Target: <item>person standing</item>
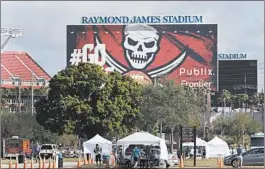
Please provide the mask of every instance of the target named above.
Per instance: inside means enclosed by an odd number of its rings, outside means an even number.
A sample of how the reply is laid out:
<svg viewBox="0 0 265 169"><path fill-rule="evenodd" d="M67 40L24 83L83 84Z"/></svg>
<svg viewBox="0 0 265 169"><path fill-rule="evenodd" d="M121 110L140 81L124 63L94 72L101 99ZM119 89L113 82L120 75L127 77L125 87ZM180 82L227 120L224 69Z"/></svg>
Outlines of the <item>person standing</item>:
<svg viewBox="0 0 265 169"><path fill-rule="evenodd" d="M102 150L97 143L96 146L94 150L94 152L96 156L95 155L97 167L98 165L99 167L98 163L98 161L101 167L101 156Z"/></svg>
<svg viewBox="0 0 265 169"><path fill-rule="evenodd" d="M207 148L203 147L202 154L203 159L207 158L206 157L206 149Z"/></svg>
<svg viewBox="0 0 265 169"><path fill-rule="evenodd" d="M243 159L242 152L243 154L242 149L240 145L238 145L237 152L238 162L237 160L238 164L238 167L241 168L243 167Z"/></svg>
<svg viewBox="0 0 265 169"><path fill-rule="evenodd" d="M40 160L39 152L40 152L41 147L37 141L36 148L36 161L37 163L39 159Z"/></svg>
<svg viewBox="0 0 265 169"><path fill-rule="evenodd" d="M139 161L141 156L141 152L140 148L138 148L137 144L133 150L132 155L134 162L135 163L134 168L137 168L138 162Z"/></svg>

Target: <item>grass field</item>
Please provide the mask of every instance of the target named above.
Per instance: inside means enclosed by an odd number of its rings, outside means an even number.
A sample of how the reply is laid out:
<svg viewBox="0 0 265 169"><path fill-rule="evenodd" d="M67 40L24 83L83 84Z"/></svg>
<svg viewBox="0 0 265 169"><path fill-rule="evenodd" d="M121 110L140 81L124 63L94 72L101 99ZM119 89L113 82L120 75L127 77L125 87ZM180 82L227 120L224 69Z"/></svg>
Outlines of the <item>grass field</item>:
<svg viewBox="0 0 265 169"><path fill-rule="evenodd" d="M217 159L215 158L211 159L197 159L196 162L196 167L201 167L218 168L219 166L217 164ZM184 160L184 166L190 168L188 167L193 167L194 165L193 159L186 159L188 160ZM224 168L232 168L229 166L224 166Z"/></svg>
<svg viewBox="0 0 265 169"><path fill-rule="evenodd" d="M200 160L202 159L197 159L196 163L196 167L194 167L193 160L194 159L190 159L184 160L184 167L187 168L219 168L219 166L217 164L217 159L215 158L213 159L206 159ZM96 168L95 165L83 165L82 168ZM264 168L261 166L256 166L254 167L246 166L243 168ZM234 167L228 166L223 166L223 168L232 168ZM173 167L169 167L172 168L179 168L179 166L175 166Z"/></svg>
<svg viewBox="0 0 265 169"><path fill-rule="evenodd" d="M187 168L218 168L217 161L217 159L206 159L200 160L202 159L197 159L196 163L196 167L194 167L193 163L193 159L186 159L188 160L184 160L184 167ZM64 162L78 162L78 158L64 158ZM96 168L95 165L83 165L82 168ZM244 168L264 168L261 166L244 166ZM6 159L1 162L4 164L8 164L9 162L10 161ZM230 166L223 166L223 168L233 168ZM175 167L170 167L173 168L179 168L179 166L173 166ZM12 160L13 165L15 162L15 160ZM35 164L35 159L34 162ZM103 168L102 166L101 168Z"/></svg>

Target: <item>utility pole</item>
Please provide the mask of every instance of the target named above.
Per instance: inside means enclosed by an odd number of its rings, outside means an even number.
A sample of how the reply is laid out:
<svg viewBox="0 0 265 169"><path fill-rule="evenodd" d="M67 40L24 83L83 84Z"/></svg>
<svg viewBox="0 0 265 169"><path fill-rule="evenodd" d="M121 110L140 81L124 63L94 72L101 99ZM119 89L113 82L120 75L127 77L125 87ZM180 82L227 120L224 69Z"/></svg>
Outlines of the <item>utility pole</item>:
<svg viewBox="0 0 265 169"><path fill-rule="evenodd" d="M34 87L33 89L34 85L33 82L34 78L33 74L34 76L34 72L32 70L31 73L32 76L31 79L32 77L31 82L31 112L33 116L34 112Z"/></svg>
<svg viewBox="0 0 265 169"><path fill-rule="evenodd" d="M160 138L162 138L162 130L163 126L162 122L162 118L160 118Z"/></svg>
<svg viewBox="0 0 265 169"><path fill-rule="evenodd" d="M262 126L264 126L264 103L262 103L261 111L262 115ZM264 127L262 127L263 132L264 134Z"/></svg>
<svg viewBox="0 0 265 169"><path fill-rule="evenodd" d="M206 111L204 112L203 123L203 137L205 137L206 127L206 125L210 124L211 108L211 91L208 89L206 89L206 97L205 95L206 99Z"/></svg>
<svg viewBox="0 0 265 169"><path fill-rule="evenodd" d="M207 114L206 119L207 119L206 123L209 124L210 124L211 109L211 91L209 90L207 90Z"/></svg>
<svg viewBox="0 0 265 169"><path fill-rule="evenodd" d="M21 113L21 80L19 76L18 89L19 89L18 94L18 99L19 109L19 113Z"/></svg>
<svg viewBox="0 0 265 169"><path fill-rule="evenodd" d="M244 79L244 84L245 94L247 94L247 84L246 73Z"/></svg>

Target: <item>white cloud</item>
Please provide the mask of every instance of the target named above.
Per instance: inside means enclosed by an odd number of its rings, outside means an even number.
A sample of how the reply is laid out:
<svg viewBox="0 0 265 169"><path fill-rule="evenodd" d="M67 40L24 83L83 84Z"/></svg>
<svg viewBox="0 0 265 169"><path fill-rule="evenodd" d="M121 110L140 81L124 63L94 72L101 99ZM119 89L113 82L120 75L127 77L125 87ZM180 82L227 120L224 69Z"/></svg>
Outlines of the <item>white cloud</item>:
<svg viewBox="0 0 265 169"><path fill-rule="evenodd" d="M172 2L157 2L153 1L139 2L101 2L72 2L48 2L6 2L1 2L1 24L5 27L14 27L23 28L23 37L16 40L16 49L27 51L49 74L54 74L66 66L66 25L75 24L79 24L81 16L96 15L186 15L190 14L195 15L203 15L205 23L214 23L218 24L218 48L221 53L229 52L248 53L252 59L258 59L260 68L264 67L264 55L263 51L264 45L264 10L263 6L264 2L228 2L230 1L222 2ZM264 69L259 69L259 85L263 85L264 77ZM8 45L6 49L12 49L12 45Z"/></svg>

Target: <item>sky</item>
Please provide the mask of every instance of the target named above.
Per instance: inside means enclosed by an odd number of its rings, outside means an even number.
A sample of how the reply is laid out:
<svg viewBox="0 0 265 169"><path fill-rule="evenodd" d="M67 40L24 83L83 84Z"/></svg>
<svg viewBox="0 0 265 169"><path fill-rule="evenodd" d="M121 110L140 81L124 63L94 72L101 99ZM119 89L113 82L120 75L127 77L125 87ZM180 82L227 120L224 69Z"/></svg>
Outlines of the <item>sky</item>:
<svg viewBox="0 0 265 169"><path fill-rule="evenodd" d="M216 2L205 2L201 1L197 2L169 1L171 2L154 1L138 2L140 1L130 2L101 2L84 1L74 2L67 1L47 2L31 2L15 1L13 2L1 1L1 27L23 28L23 36L14 40L9 42L5 50L25 51L52 76L62 69L66 67L66 25L71 25L80 24L80 20L81 16L109 16L107 15L116 16L130 16L135 15L139 16L162 15L202 15L205 23L214 24L218 24L218 53L246 53L249 59L258 59L258 88L260 92L264 85L264 2L239 1L237 2L222 1Z"/></svg>

